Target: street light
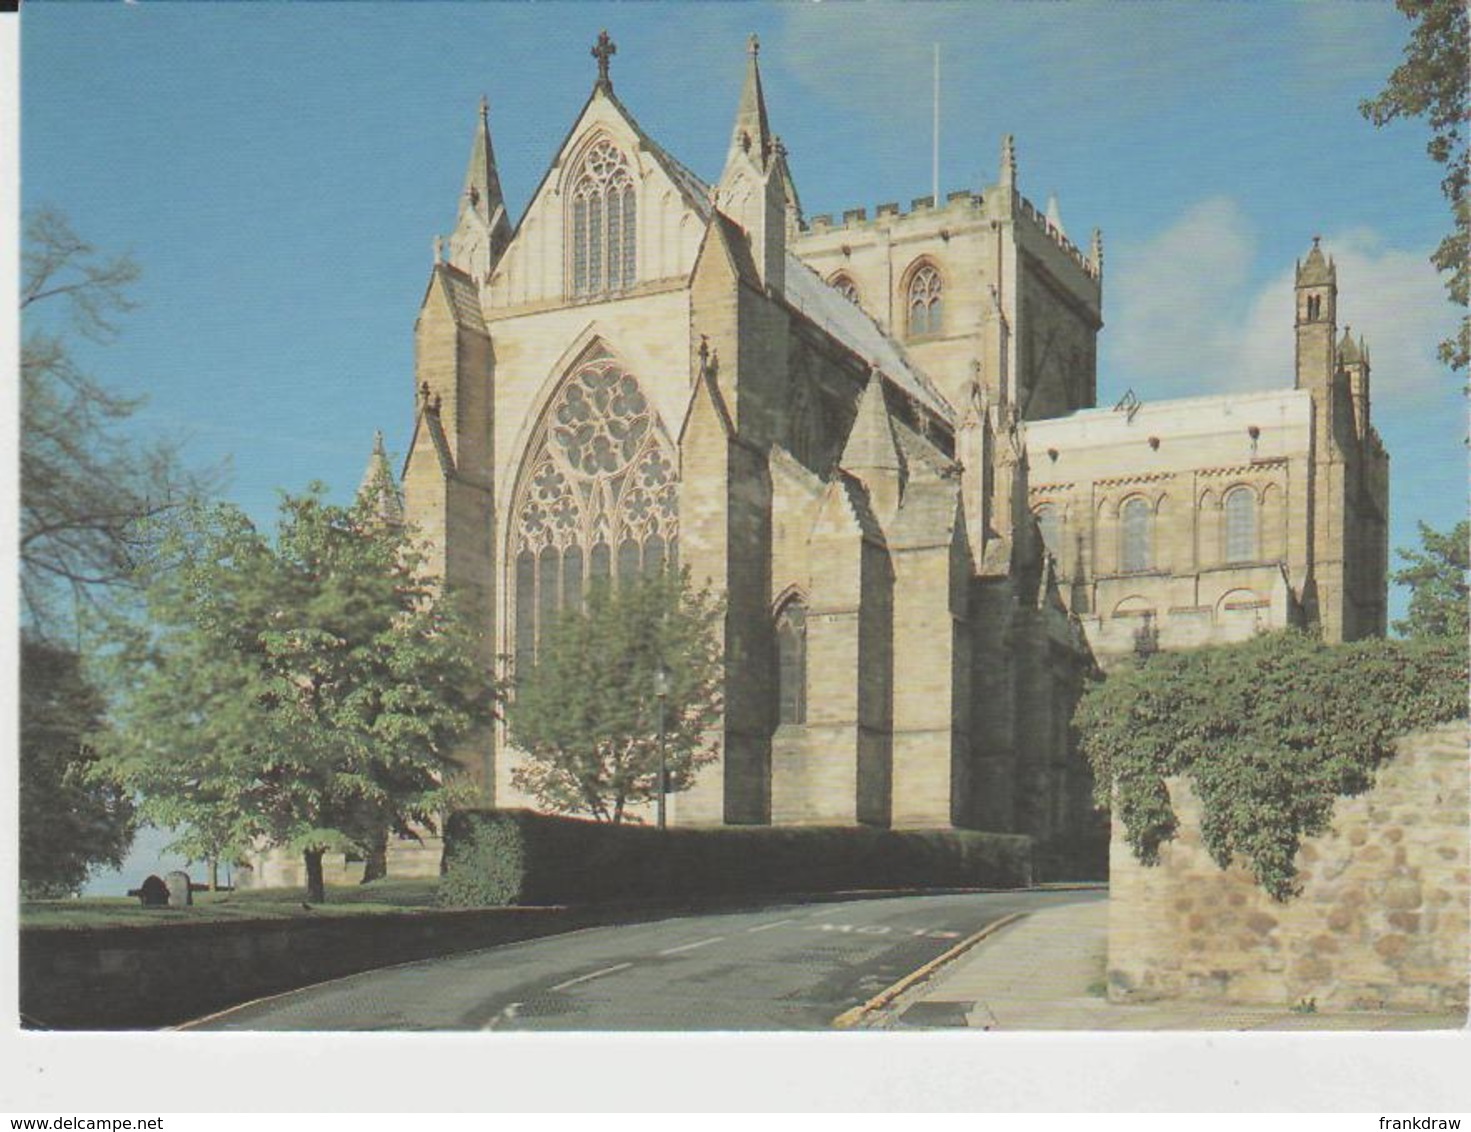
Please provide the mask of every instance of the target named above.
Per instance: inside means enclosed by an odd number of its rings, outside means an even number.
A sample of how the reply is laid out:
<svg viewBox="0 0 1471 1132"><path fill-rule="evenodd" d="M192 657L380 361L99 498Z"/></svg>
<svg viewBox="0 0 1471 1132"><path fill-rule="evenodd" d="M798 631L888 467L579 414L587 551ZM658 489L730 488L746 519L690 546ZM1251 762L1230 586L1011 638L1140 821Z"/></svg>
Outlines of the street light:
<svg viewBox="0 0 1471 1132"><path fill-rule="evenodd" d="M659 762L657 808L657 827L663 831L666 826L666 804L667 782L666 747L666 703L669 687L669 673L661 663L654 673L654 690L658 703L658 744Z"/></svg>

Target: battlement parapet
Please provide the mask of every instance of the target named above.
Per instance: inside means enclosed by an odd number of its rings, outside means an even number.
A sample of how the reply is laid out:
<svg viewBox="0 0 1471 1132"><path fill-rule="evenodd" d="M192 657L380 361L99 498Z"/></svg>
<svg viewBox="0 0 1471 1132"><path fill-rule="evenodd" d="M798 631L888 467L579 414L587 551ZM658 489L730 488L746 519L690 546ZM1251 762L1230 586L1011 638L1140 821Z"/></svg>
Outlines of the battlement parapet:
<svg viewBox="0 0 1471 1132"><path fill-rule="evenodd" d="M890 201L878 203L871 218L867 208L861 207L842 210L840 222L835 222L833 214L816 214L801 222L800 231L804 233L819 234L840 228L849 229L872 226L881 222L901 221L923 214L935 214L956 210L974 214L979 213L983 205L983 198L980 193L967 189L949 191L938 206L934 197L929 195L911 199L909 210L904 210L898 202Z"/></svg>
<svg viewBox="0 0 1471 1132"><path fill-rule="evenodd" d="M1050 237L1059 248L1090 278L1098 279L1098 271L1096 265L1079 249L1027 198L1017 194L1018 210L1020 215L1028 219Z"/></svg>

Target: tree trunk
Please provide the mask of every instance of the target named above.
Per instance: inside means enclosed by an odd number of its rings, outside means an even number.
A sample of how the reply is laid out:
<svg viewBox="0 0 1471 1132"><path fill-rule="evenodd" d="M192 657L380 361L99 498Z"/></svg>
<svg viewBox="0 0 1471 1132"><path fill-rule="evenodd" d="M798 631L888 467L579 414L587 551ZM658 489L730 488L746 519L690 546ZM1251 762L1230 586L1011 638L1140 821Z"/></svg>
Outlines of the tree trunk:
<svg viewBox="0 0 1471 1132"><path fill-rule="evenodd" d="M208 863L209 871L209 890L217 893L219 885L219 863L218 858L210 858Z"/></svg>
<svg viewBox="0 0 1471 1132"><path fill-rule="evenodd" d="M387 864L387 853L388 839L386 830L376 835L366 855L362 883L366 883L387 877L388 873Z"/></svg>
<svg viewBox="0 0 1471 1132"><path fill-rule="evenodd" d="M320 849L312 849L304 851L307 882L307 902L325 903L325 888L323 876L322 861L324 851Z"/></svg>

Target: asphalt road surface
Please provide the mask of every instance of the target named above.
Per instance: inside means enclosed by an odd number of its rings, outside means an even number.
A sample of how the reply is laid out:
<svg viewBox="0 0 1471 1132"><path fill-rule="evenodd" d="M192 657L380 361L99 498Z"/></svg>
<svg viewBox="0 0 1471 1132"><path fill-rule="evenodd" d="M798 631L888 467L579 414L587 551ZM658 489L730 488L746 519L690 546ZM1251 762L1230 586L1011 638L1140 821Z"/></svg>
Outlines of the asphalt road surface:
<svg viewBox="0 0 1471 1132"><path fill-rule="evenodd" d="M755 910L679 916L656 921L596 928L360 974L245 1005L185 1028L207 1030L363 1031L368 1030L824 1030L838 1014L865 1001L983 927L1009 914L1107 896L1100 890L902 896L809 904L774 904Z"/></svg>

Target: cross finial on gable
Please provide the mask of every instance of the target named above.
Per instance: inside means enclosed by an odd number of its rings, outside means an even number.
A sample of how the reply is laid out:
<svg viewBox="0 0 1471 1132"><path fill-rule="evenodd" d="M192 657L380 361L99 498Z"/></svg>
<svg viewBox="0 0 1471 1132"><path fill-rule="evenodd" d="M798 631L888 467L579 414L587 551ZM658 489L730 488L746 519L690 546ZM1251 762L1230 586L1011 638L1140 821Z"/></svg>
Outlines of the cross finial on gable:
<svg viewBox="0 0 1471 1132"><path fill-rule="evenodd" d="M591 50L591 55L597 59L599 72L597 85L611 90L611 82L609 76L609 65L611 56L615 54L617 50L616 45L611 39L605 28L600 32L596 44Z"/></svg>

